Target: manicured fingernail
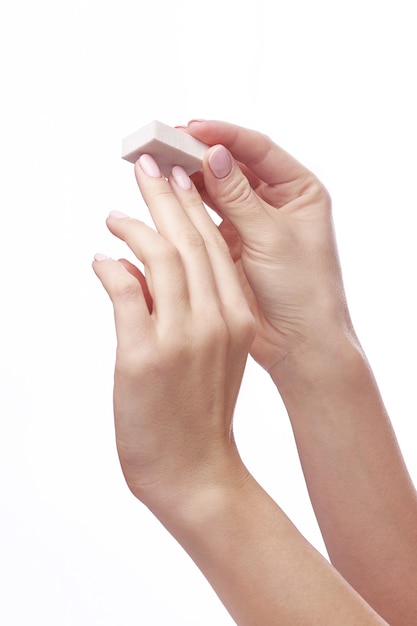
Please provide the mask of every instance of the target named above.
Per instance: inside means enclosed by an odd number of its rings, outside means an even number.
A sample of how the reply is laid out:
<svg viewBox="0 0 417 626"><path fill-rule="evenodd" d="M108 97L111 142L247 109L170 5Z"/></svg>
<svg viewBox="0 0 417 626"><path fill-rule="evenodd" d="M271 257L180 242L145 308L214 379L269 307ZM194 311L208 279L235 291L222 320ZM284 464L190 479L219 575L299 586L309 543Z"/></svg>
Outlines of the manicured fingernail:
<svg viewBox="0 0 417 626"><path fill-rule="evenodd" d="M189 177L183 168L179 166L174 166L172 170L172 175L175 182L178 187L183 190L188 190L192 189L192 183Z"/></svg>
<svg viewBox="0 0 417 626"><path fill-rule="evenodd" d="M109 260L107 259L111 258L101 253L96 253L94 256L94 260L99 262L100 261Z"/></svg>
<svg viewBox="0 0 417 626"><path fill-rule="evenodd" d="M215 177L221 179L226 177L230 172L232 168L232 160L230 155L228 151L222 146L218 146L211 151L208 158L208 162L211 170Z"/></svg>
<svg viewBox="0 0 417 626"><path fill-rule="evenodd" d="M116 210L112 210L109 214L109 217L117 219L120 219L129 217L129 216L122 212Z"/></svg>
<svg viewBox="0 0 417 626"><path fill-rule="evenodd" d="M201 122L205 122L206 120L202 118L195 118L191 120L188 122L188 126L189 125L193 123Z"/></svg>
<svg viewBox="0 0 417 626"><path fill-rule="evenodd" d="M148 154L144 154L140 156L139 161L141 167L145 174L149 176L154 178L158 178L162 177L162 175L158 165L154 159Z"/></svg>

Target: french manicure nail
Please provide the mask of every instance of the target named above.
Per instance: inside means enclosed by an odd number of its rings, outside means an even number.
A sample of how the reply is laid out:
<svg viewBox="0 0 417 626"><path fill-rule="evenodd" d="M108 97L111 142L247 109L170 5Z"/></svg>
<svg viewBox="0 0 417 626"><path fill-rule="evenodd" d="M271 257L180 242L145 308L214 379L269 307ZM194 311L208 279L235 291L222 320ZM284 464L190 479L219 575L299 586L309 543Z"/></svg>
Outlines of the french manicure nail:
<svg viewBox="0 0 417 626"><path fill-rule="evenodd" d="M162 175L158 165L151 155L147 154L140 155L139 162L141 167L145 174L149 176L154 178L158 178L162 177Z"/></svg>
<svg viewBox="0 0 417 626"><path fill-rule="evenodd" d="M109 217L117 219L120 219L129 217L129 216L122 212L116 210L112 210L109 214Z"/></svg>
<svg viewBox="0 0 417 626"><path fill-rule="evenodd" d="M183 190L188 190L192 189L192 183L189 177L183 168L179 166L174 166L172 169L172 175L175 182L178 187Z"/></svg>
<svg viewBox="0 0 417 626"><path fill-rule="evenodd" d="M206 120L202 118L194 118L192 119L188 122L188 126L189 125L193 123L200 122L205 122Z"/></svg>
<svg viewBox="0 0 417 626"><path fill-rule="evenodd" d="M106 255L101 253L96 253L94 256L94 260L99 262L100 261L109 260L107 259L111 258Z"/></svg>
<svg viewBox="0 0 417 626"><path fill-rule="evenodd" d="M219 145L211 151L208 158L208 162L211 170L214 176L219 179L225 178L231 171L232 167L232 160L230 155L228 151L224 146Z"/></svg>

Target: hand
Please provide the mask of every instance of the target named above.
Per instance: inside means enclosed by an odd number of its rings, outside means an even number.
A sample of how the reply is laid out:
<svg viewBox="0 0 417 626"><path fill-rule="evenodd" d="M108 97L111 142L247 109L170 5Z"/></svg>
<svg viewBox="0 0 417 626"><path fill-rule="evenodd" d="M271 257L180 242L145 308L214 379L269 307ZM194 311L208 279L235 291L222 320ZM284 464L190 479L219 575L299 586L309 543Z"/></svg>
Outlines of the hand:
<svg viewBox="0 0 417 626"><path fill-rule="evenodd" d="M232 429L232 416L247 357L254 335L254 322L226 244L205 209L196 189L182 168L174 168L168 182L161 176L157 164L146 154L134 167L137 180L158 232L135 219L113 211L107 221L110 231L125 242L145 268L144 274L126 260L117 261L97 255L93 267L113 302L118 345L115 371L114 406L117 446L124 475L132 492L150 507L185 496L203 484L207 486L218 480L232 480L245 474L234 444ZM238 469L230 473L230 465Z"/></svg>
<svg viewBox="0 0 417 626"><path fill-rule="evenodd" d="M203 166L203 173L193 177L205 201L225 219L220 229L229 245L240 272L241 279L257 323L257 333L251 352L255 359L269 371L301 349L305 350L331 337L332 333L352 331L344 293L331 215L331 203L327 192L315 176L265 136L259 133L221 122L193 121L183 130L209 145L218 144L208 150Z"/></svg>
<svg viewBox="0 0 417 626"><path fill-rule="evenodd" d="M248 473L240 459L233 439L232 416L246 360L255 332L254 320L227 245L202 204L200 196L183 170L175 167L168 183L161 175L155 162L146 155L134 166L138 183L155 223L156 231L136 220L119 213L112 213L107 222L110 231L125 242L144 266L144 273L126 260L116 261L96 254L94 269L113 302L118 342L115 373L114 404L117 446L124 475L132 492L147 505L186 550L210 582L236 622L244 626L256 623L336 623L383 624L378 617L298 532L285 515ZM242 236L242 263L245 255L245 240Z"/></svg>
<svg viewBox="0 0 417 626"><path fill-rule="evenodd" d="M207 151L202 174L195 180L205 200L226 219L221 229L230 244L257 321L257 333L251 353L270 372L288 411L309 493L330 559L340 573L390 624L417 624L415 584L417 577L417 499L371 369L353 331L345 299L332 224L330 202L327 192L313 175L263 135L220 122L192 122L186 131L208 144L224 144L236 160L221 146L214 146ZM363 623L355 618L346 623Z"/></svg>

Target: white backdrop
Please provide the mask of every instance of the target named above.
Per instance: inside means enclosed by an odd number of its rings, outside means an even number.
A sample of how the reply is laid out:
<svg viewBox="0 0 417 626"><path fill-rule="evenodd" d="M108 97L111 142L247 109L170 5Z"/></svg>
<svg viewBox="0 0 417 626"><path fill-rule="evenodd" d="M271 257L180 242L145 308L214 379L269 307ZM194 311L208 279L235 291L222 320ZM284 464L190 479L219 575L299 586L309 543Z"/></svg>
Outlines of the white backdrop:
<svg viewBox="0 0 417 626"><path fill-rule="evenodd" d="M227 626L233 622L193 563L153 516L129 492L121 475L114 443L111 400L115 340L110 302L90 268L93 253L125 254L123 247L109 235L103 221L112 208L143 217L146 211L136 188L131 165L119 159L121 138L155 118L174 126L195 117L224 119L261 130L273 138L319 175L331 192L344 275L352 316L381 388L411 474L417 481L415 373L416 332L415 247L417 108L416 71L417 47L414 1L354 0L344 4L328 0L257 0L149 2L126 0L15 0L0 8L1 114L0 118L1 194L0 457L0 623L6 626L157 626ZM242 456L253 473L318 549L325 552L308 500L285 411L266 375L250 362L236 413L236 430Z"/></svg>

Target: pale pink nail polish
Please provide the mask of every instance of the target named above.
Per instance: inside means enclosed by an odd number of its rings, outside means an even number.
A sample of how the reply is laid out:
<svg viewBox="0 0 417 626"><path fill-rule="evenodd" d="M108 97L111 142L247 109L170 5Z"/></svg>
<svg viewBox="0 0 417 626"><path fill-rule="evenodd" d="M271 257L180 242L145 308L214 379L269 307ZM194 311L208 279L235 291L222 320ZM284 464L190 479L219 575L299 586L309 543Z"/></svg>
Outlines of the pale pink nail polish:
<svg viewBox="0 0 417 626"><path fill-rule="evenodd" d="M145 174L149 176L154 178L158 178L162 177L162 175L158 165L151 155L147 154L144 154L139 157L139 163L141 167Z"/></svg>
<svg viewBox="0 0 417 626"><path fill-rule="evenodd" d="M96 253L94 256L94 260L99 262L101 261L108 260L110 257L101 253Z"/></svg>
<svg viewBox="0 0 417 626"><path fill-rule="evenodd" d="M209 165L212 172L216 178L220 179L224 178L231 172L232 168L232 160L230 155L227 149L223 146L219 145L212 150L209 155L208 160Z"/></svg>
<svg viewBox="0 0 417 626"><path fill-rule="evenodd" d="M183 190L188 190L192 189L192 183L189 177L183 168L179 166L174 166L172 170L172 174L174 181L179 188Z"/></svg>
<svg viewBox="0 0 417 626"><path fill-rule="evenodd" d="M110 219L111 218L120 219L129 217L129 216L122 212L116 210L112 210L109 214Z"/></svg>

